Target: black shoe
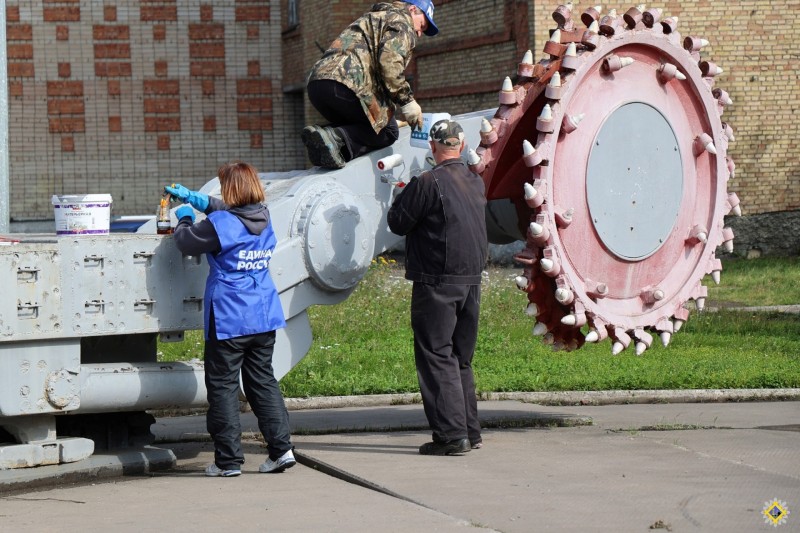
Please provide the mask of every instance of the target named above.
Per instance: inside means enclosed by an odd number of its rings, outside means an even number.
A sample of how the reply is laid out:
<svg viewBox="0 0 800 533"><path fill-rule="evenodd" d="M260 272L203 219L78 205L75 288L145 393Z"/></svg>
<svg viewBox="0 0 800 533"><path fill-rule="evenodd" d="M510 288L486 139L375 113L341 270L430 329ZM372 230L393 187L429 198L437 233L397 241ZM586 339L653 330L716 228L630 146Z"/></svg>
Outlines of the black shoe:
<svg viewBox="0 0 800 533"><path fill-rule="evenodd" d="M306 147L310 162L317 166L330 169L336 169L343 168L346 162L344 158L341 154L341 150L344 145L343 140L334 128L311 126L307 126L301 134L301 139Z"/></svg>
<svg viewBox="0 0 800 533"><path fill-rule="evenodd" d="M460 455L470 451L470 441L466 438L462 438L444 442L428 442L419 447L419 453L423 455L445 456Z"/></svg>
<svg viewBox="0 0 800 533"><path fill-rule="evenodd" d="M310 162L315 166L320 166L321 164L320 154L318 150L312 148L312 136L316 135L317 126L306 126L301 133L301 139L307 150L307 152Z"/></svg>

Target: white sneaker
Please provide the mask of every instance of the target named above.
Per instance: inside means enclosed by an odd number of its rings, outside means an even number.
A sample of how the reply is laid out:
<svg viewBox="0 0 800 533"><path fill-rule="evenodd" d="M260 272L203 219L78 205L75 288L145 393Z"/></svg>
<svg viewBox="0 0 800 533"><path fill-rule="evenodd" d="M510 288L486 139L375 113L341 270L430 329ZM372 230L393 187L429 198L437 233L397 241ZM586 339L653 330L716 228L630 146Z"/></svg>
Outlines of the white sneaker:
<svg viewBox="0 0 800 533"><path fill-rule="evenodd" d="M292 450L289 450L276 460L274 461L268 458L267 461L259 466L259 472L264 473L279 473L295 465L296 461L294 456Z"/></svg>
<svg viewBox="0 0 800 533"><path fill-rule="evenodd" d="M241 475L241 469L230 469L226 470L220 469L214 462L206 467L205 471L205 475L211 477L233 477Z"/></svg>

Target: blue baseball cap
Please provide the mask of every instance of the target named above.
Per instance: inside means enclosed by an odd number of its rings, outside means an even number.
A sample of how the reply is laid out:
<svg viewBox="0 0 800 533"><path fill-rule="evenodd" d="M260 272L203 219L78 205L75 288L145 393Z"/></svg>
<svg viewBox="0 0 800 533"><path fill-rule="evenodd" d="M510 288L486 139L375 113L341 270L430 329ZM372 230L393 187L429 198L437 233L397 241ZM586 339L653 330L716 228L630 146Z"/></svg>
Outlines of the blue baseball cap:
<svg viewBox="0 0 800 533"><path fill-rule="evenodd" d="M432 36L436 35L439 31L433 19L434 9L432 0L403 0L407 3L417 6L424 14L428 23L428 28L424 31L425 35Z"/></svg>

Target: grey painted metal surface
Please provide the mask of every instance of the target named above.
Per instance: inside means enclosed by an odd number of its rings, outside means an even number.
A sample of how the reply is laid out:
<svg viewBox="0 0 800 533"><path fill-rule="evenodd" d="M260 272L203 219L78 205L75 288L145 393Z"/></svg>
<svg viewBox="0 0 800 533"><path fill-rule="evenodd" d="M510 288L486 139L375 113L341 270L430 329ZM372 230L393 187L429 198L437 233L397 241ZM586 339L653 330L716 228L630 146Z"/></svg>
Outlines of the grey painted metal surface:
<svg viewBox="0 0 800 533"><path fill-rule="evenodd" d="M587 199L594 227L602 241L612 253L626 260L641 260L657 252L672 230L678 217L683 191L683 170L681 154L676 136L669 122L656 108L642 102L632 102L622 106L611 114L600 130L592 147L586 174Z"/></svg>
<svg viewBox="0 0 800 533"><path fill-rule="evenodd" d="M6 295L0 300L0 425L25 445L56 446L55 420L58 415L117 412L205 406L206 398L202 362L157 363L155 337L181 340L183 331L203 329L203 296L208 267L204 257L182 257L170 236L155 235L155 221L149 221L135 234L115 234L96 236L14 235L21 242L0 247L0 283ZM276 377L281 378L307 354L313 339L306 310L312 305L333 305L346 299L366 272L373 257L403 242L388 230L385 214L399 189L396 183L407 181L427 165L429 150L409 144L409 129L404 127L399 140L391 147L357 158L338 171L315 169L261 175L278 243L269 264L287 320L287 328L278 331L273 361ZM495 113L491 110L456 117L464 126L469 146L478 147L480 120ZM22 456L26 467L45 460L43 449L3 450L10 463ZM73 443L63 456L76 461L93 452L85 442ZM376 161L393 154L401 154L403 162L392 169L378 170ZM200 190L219 197L219 183L215 177Z"/></svg>
<svg viewBox="0 0 800 533"><path fill-rule="evenodd" d="M9 146L8 133L8 89L7 66L6 31L6 0L0 0L0 233L9 232L10 216L9 156L8 151Z"/></svg>

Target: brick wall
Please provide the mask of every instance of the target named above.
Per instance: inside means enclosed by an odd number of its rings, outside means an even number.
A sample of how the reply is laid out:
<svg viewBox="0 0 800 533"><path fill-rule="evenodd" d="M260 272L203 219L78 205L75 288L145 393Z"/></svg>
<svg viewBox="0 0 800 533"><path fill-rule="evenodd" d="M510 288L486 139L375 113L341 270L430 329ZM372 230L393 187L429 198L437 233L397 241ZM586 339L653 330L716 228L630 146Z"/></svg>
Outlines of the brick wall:
<svg viewBox="0 0 800 533"><path fill-rule="evenodd" d="M729 190L736 192L740 199L743 212L748 215L800 209L800 158L798 154L800 129L800 42L796 37L800 31L800 20L796 15L800 10L800 0L752 0L732 2L722 0L670 1L647 6L664 8L664 16L679 16L678 31L684 36L701 36L711 43L701 51L701 59L714 62L725 71L715 79L715 86L727 90L735 104L726 108L722 118L734 128L736 141L730 144L728 153L736 162L736 177L729 182ZM551 14L557 4L537 3L530 28L535 38L535 49L540 51L548 36L548 30L555 27ZM619 12L623 12L635 4L615 4ZM580 3L575 12L581 13L590 3Z"/></svg>
<svg viewBox="0 0 800 533"><path fill-rule="evenodd" d="M702 58L713 61L726 71L716 79L717 85L730 93L735 105L726 109L723 119L733 126L737 139L728 149L736 164L736 178L730 182L729 189L738 193L745 214L800 209L800 159L797 153L800 134L800 85L798 78L800 71L800 19L794 15L800 7L800 0L779 1L753 0L738 2L705 0L680 2L670 1L647 6L664 8L665 15L679 16L679 31L683 36L696 35L709 39L710 45L702 51ZM435 17L441 33L434 38L420 38L410 71L416 94L424 110L449 112L455 114L497 107L497 94L505 76L515 77L517 63L529 47L537 58L542 57L542 48L555 24L551 16L559 2L535 2L527 0L435 0ZM330 3L319 0L303 0L302 5L302 23L306 45L304 57L306 73L320 53L309 44L316 40L326 46L348 22L368 9L372 2L339 1ZM606 9L616 7L621 14L635 4L605 5ZM576 15L594 3L575 2ZM306 104L309 121L316 116Z"/></svg>
<svg viewBox="0 0 800 533"><path fill-rule="evenodd" d="M208 0L112 0L102 3L85 0L7 0L11 194L12 220L53 217L49 197L55 193L112 193L115 215L153 212L161 184L177 179L197 188L211 177L219 163L235 158L248 160L265 170L287 170L307 165L298 134L304 124L321 120L301 94L309 68L344 26L371 7L373 0ZM726 69L716 82L735 100L723 117L734 127L737 140L728 149L738 168L729 188L739 194L745 214L800 209L799 113L800 23L794 14L800 7L800 0L727 2L720 0L660 3L666 14L680 16L680 34L704 36L711 43L701 54ZM421 38L408 73L424 110L457 113L494 108L503 77L515 75L517 63L528 48L539 58L549 30L555 26L551 14L558 4L518 0L435 0L439 36ZM298 8L299 24L290 26L286 15L290 1ZM576 2L576 14L590 5ZM621 4L614 6L623 11L634 4Z"/></svg>
<svg viewBox="0 0 800 533"><path fill-rule="evenodd" d="M110 193L114 198L113 215L150 213L155 211L163 185L176 180L196 189L214 176L219 164L232 159L245 159L263 170L291 170L303 159L302 147L288 131L297 131L302 120L297 105L282 93L280 1L232 0L227 2L190 0L107 0L103 2L84 0L7 0L6 5L9 93L10 200L12 221L52 218L52 194Z"/></svg>

